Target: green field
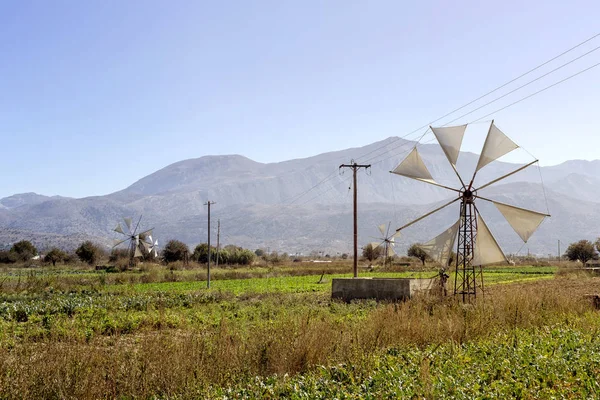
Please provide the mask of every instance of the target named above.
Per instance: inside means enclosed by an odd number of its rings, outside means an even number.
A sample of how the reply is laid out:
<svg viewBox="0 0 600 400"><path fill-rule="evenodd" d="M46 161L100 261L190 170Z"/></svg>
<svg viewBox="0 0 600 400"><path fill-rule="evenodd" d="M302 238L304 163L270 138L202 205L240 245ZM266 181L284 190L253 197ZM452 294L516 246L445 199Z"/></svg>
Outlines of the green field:
<svg viewBox="0 0 600 400"><path fill-rule="evenodd" d="M412 398L509 398L597 397L599 388L595 378L600 369L597 335L600 325L600 316L582 296L594 290L600 281L596 278L560 273L556 267L527 266L485 269L486 297L471 305L464 305L450 296L444 299L423 297L399 304L379 304L372 300L344 304L330 299L331 279L348 276L346 266L336 266L318 274L313 266L264 267L214 270L211 289L206 289L204 269L172 271L157 266L149 269L119 273L98 272L83 268L5 269L0 274L0 398ZM362 276L430 278L436 271L373 272L361 272Z"/></svg>

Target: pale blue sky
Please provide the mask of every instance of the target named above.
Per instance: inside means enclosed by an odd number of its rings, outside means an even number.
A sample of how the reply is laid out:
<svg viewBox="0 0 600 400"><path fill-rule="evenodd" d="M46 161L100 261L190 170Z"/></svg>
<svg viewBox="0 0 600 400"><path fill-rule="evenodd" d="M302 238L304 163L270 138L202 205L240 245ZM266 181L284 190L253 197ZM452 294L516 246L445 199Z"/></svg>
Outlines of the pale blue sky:
<svg viewBox="0 0 600 400"><path fill-rule="evenodd" d="M212 154L241 154L261 162L281 161L349 147L362 146L390 136L401 136L467 102L600 31L598 1L294 1L14 1L0 1L0 169L2 173L0 197L27 191L78 197L111 193L172 162ZM600 138L597 119L600 102L600 66L492 117L517 142L541 159L542 165L553 165L569 159L599 159ZM599 61L600 50L539 82L457 122L468 122ZM600 45L600 37L544 69L538 75ZM466 139L464 149L476 151L475 144Z"/></svg>

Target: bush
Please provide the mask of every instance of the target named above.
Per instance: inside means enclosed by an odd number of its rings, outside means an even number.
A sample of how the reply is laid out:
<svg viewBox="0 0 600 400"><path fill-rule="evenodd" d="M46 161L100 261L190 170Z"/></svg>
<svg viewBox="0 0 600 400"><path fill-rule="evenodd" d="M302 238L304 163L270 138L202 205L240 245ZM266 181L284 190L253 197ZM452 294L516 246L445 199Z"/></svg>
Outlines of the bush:
<svg viewBox="0 0 600 400"><path fill-rule="evenodd" d="M78 257L82 262L86 262L87 264L92 265L100 258L101 251L97 246L90 241L85 241L77 248L75 252Z"/></svg>
<svg viewBox="0 0 600 400"><path fill-rule="evenodd" d="M121 248L121 249L117 248L113 248L111 252L109 258L109 262L111 263L115 263L121 260L125 260L129 261L129 251L130 250Z"/></svg>
<svg viewBox="0 0 600 400"><path fill-rule="evenodd" d="M170 240L164 248L162 253L163 259L166 263L169 263L177 261L184 261L188 258L189 254L189 249L186 244L180 241L176 240Z"/></svg>
<svg viewBox="0 0 600 400"><path fill-rule="evenodd" d="M363 250L362 255L369 261L373 261L381 255L381 247L379 246L373 247L373 244L369 244L362 248L364 249Z"/></svg>
<svg viewBox="0 0 600 400"><path fill-rule="evenodd" d="M250 265L254 262L255 258L255 253L251 251L246 249L241 249L243 250L238 250L233 254L232 254L230 258L231 260L230 264Z"/></svg>
<svg viewBox="0 0 600 400"><path fill-rule="evenodd" d="M22 240L14 244L13 245L10 250L16 257L18 261L27 261L29 260L38 254L37 250L31 242L26 240Z"/></svg>
<svg viewBox="0 0 600 400"><path fill-rule="evenodd" d="M193 253L192 258L195 261L199 263L204 264L208 262L208 244L206 243L201 243L196 246ZM211 258L214 257L211 253ZM213 251L213 249L210 250Z"/></svg>
<svg viewBox="0 0 600 400"><path fill-rule="evenodd" d="M46 255L43 260L48 263L52 263L53 266L56 266L57 261L58 263L62 262L68 257L67 253L60 249L56 248L52 248Z"/></svg>
<svg viewBox="0 0 600 400"><path fill-rule="evenodd" d="M0 251L0 263L5 264L13 264L17 262L18 260L17 254L13 252L9 251Z"/></svg>
<svg viewBox="0 0 600 400"><path fill-rule="evenodd" d="M220 265L228 264L232 264L231 257L231 253L228 249L230 246L224 249L220 249L217 253L217 249L211 245L211 262L216 263L217 261L217 255L218 257L218 261ZM201 244L197 245L193 252L192 259L197 262L203 264L208 263L208 246L205 242Z"/></svg>
<svg viewBox="0 0 600 400"><path fill-rule="evenodd" d="M422 250L422 249L418 244L414 244L407 250L407 255L411 257L415 257L421 260L423 266L424 266L426 261L431 259L430 258L426 252Z"/></svg>
<svg viewBox="0 0 600 400"><path fill-rule="evenodd" d="M584 265L589 261L598 259L598 254L594 246L590 241L586 240L581 240L577 242L570 244L566 251L565 255L569 260L574 261L580 261Z"/></svg>
<svg viewBox="0 0 600 400"><path fill-rule="evenodd" d="M219 264L230 264L230 256L231 258L229 251L225 249L217 251L216 250L213 254L211 251L211 257L216 263L217 259L217 255Z"/></svg>

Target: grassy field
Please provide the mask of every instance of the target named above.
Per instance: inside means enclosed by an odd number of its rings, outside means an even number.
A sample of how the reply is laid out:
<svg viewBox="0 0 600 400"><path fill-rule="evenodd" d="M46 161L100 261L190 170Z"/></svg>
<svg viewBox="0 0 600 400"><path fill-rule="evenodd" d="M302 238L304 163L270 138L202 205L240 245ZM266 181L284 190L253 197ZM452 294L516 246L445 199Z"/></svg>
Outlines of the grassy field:
<svg viewBox="0 0 600 400"><path fill-rule="evenodd" d="M110 274L79 268L51 268L40 270L6 269L0 273L0 398L412 398L549 398L564 397L587 398L600 396L596 377L600 370L599 344L600 317L583 295L598 291L600 279L560 272L554 267L525 266L487 269L484 275L487 289L485 299L467 306L450 297L444 299L423 297L399 304L379 304L371 300L346 304L330 300L331 278L344 275L347 266L332 266L321 279L323 266L287 266L214 270L211 290L207 290L202 269L171 271L157 266L140 271ZM370 272L361 275L388 277L432 277L436 271Z"/></svg>

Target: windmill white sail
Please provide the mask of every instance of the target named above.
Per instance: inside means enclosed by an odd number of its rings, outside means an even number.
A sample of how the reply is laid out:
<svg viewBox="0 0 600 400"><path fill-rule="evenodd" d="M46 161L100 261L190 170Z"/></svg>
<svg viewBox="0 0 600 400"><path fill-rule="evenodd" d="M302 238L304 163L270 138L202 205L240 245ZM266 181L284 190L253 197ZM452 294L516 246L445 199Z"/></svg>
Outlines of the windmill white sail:
<svg viewBox="0 0 600 400"><path fill-rule="evenodd" d="M492 201L496 208L500 211L511 226L520 237L526 243L543 221L547 215L542 213L502 203L496 201Z"/></svg>
<svg viewBox="0 0 600 400"><path fill-rule="evenodd" d="M456 223L436 237L428 242L417 245L428 254L430 258L437 262L445 268L448 264L458 232L460 221L457 221Z"/></svg>
<svg viewBox="0 0 600 400"><path fill-rule="evenodd" d="M418 180L423 180L431 182L435 182L434 181L430 173L418 152L416 146L409 154L392 172L396 174L401 175Z"/></svg>
<svg viewBox="0 0 600 400"><path fill-rule="evenodd" d="M463 138L467 125L459 125L461 126L443 127L437 127L439 128L430 127L450 163L455 166L459 156Z"/></svg>
<svg viewBox="0 0 600 400"><path fill-rule="evenodd" d="M475 245L473 253L473 258L471 261L471 265L476 266L482 266L491 264L509 262L486 224L480 214L477 217L477 236L475 241Z"/></svg>
<svg viewBox="0 0 600 400"><path fill-rule="evenodd" d="M414 220L397 229L398 232L442 210L460 200L460 217L457 223L432 240L420 246L425 251L433 258L444 265L457 236L458 238L455 277L455 294L462 294L464 299L476 295L476 281L478 275L474 268L508 261L474 203L478 200L492 202L523 241L527 242L543 221L549 214L514 206L481 196L478 192L532 165L539 160L534 161L476 188L473 184L477 173L483 167L516 149L518 145L505 135L492 121L489 128L478 162L472 177L467 185L456 169L456 164L467 125L434 128L430 127L450 164L463 187L455 188L438 184L431 175L415 149L391 172L400 175L460 193L457 198ZM483 275L479 272L481 282L479 286L483 288Z"/></svg>
<svg viewBox="0 0 600 400"><path fill-rule="evenodd" d="M516 144L499 129L492 122L482 149L476 169L477 172L486 165L493 161L520 147Z"/></svg>
<svg viewBox="0 0 600 400"><path fill-rule="evenodd" d="M396 254L394 247L395 247L395 239L400 236L400 232L393 232L390 236L391 221L387 224L382 224L378 226L378 228L382 236L375 242L370 243L373 248L383 248L384 267L389 260L389 257Z"/></svg>
<svg viewBox="0 0 600 400"><path fill-rule="evenodd" d="M447 186L441 185L434 180L422 159L416 147L409 153L409 155L393 170L389 172L427 183L447 189L458 191Z"/></svg>
<svg viewBox="0 0 600 400"><path fill-rule="evenodd" d="M114 241L113 249L122 244L127 244L131 267L135 264L135 259L144 257L144 253L150 253L154 250L155 258L158 254L157 250L158 246L158 241L154 244L152 241L152 235L153 229L149 229L141 232L139 232L140 223L142 218L141 215L135 227L133 227L132 218L124 218L125 226L127 227L127 231L125 231L119 222L113 230L123 236L121 238Z"/></svg>

